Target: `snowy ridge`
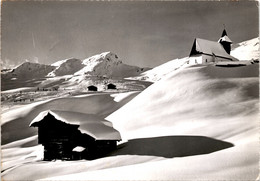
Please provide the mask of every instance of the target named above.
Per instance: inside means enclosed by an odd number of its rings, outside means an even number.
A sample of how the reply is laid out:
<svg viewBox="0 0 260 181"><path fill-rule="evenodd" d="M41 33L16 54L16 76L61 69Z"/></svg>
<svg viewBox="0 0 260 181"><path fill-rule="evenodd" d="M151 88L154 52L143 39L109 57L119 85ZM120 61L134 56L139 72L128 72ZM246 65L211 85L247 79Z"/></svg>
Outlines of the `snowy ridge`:
<svg viewBox="0 0 260 181"><path fill-rule="evenodd" d="M83 68L85 66L81 63L83 62L79 59L72 58L68 59L67 59L56 62L50 65L57 67L56 68L56 69L49 73L48 76L60 76L73 74Z"/></svg>
<svg viewBox="0 0 260 181"><path fill-rule="evenodd" d="M34 78L45 77L47 74L55 69L55 67L51 65L47 65L43 64L29 62L25 62L19 65L10 72L6 73L7 74L2 74L2 78L15 78L13 77L20 79L26 79L30 78L30 79Z"/></svg>
<svg viewBox="0 0 260 181"><path fill-rule="evenodd" d="M135 76L148 69L142 68L141 68L134 66L127 65L122 63L122 59L121 61L116 54L110 52L106 52L99 54L83 60L83 64L86 66L80 70L73 75L86 75L95 76L116 77L122 77L122 78L130 76Z"/></svg>
<svg viewBox="0 0 260 181"><path fill-rule="evenodd" d="M259 38L256 38L242 42L236 45L239 46L235 48L231 51L231 55L240 60L259 60Z"/></svg>

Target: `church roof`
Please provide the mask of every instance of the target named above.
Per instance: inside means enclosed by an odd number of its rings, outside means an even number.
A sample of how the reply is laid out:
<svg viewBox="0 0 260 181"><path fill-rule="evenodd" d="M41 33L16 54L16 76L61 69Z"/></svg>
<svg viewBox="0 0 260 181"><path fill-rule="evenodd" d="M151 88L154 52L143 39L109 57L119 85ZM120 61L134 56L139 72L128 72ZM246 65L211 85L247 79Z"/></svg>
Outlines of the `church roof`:
<svg viewBox="0 0 260 181"><path fill-rule="evenodd" d="M196 38L194 41L190 55L203 54L212 55L225 58L232 60L234 59L233 57L228 54L220 43L212 41L199 38Z"/></svg>
<svg viewBox="0 0 260 181"><path fill-rule="evenodd" d="M89 114L85 114L76 112L64 111L51 110L47 110L40 113L34 118L30 124L30 128L31 126L35 127L38 126L39 123L42 122L47 115L50 114L55 117L55 119L65 123L75 125L79 125L79 130L83 133L90 135L92 137L97 140L121 140L121 138L120 134L117 130L112 127L112 123L103 119L99 118L98 118L94 115Z"/></svg>

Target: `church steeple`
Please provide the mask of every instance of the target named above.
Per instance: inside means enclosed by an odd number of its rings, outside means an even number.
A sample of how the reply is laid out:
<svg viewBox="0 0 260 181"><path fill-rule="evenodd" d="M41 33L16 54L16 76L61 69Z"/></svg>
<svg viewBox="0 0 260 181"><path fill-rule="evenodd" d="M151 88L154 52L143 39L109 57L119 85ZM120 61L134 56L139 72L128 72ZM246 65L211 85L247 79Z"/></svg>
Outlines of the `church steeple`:
<svg viewBox="0 0 260 181"><path fill-rule="evenodd" d="M227 36L227 33L225 29L224 29L222 33L221 37Z"/></svg>
<svg viewBox="0 0 260 181"><path fill-rule="evenodd" d="M225 29L225 27L222 33L221 37L218 42L220 43L228 54L230 54L232 41L230 39L227 35L227 33Z"/></svg>

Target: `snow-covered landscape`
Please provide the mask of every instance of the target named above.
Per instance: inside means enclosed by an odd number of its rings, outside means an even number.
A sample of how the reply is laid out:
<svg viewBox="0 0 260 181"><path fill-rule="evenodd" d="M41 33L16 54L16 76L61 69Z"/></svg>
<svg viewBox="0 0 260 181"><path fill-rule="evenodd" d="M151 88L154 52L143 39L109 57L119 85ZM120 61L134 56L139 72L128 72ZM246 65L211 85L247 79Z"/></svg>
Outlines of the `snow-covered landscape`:
<svg viewBox="0 0 260 181"><path fill-rule="evenodd" d="M235 45L230 54L240 61L230 62L212 62L201 64L192 64L190 56L169 61L152 69L124 64L124 60L111 52L105 52L82 60L74 58L64 59L50 65L26 62L10 70L2 71L2 91L1 95L2 113L1 118L2 180L9 180L259 180L259 174L259 37ZM28 126L41 112L50 110L63 111L73 116L79 125L84 125L84 118L114 127L121 135L122 140L118 144L116 149L97 159L92 160L62 161L58 159L51 161L43 161L44 147L38 143L38 129ZM109 83L116 85L116 89L107 89ZM87 90L90 85L97 87L97 91Z"/></svg>

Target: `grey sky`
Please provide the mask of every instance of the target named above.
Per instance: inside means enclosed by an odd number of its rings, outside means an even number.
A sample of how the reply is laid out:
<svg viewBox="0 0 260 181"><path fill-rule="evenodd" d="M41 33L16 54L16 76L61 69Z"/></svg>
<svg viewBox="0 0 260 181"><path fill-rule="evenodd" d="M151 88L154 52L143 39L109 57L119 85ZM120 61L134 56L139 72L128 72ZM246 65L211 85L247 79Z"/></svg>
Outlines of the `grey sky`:
<svg viewBox="0 0 260 181"><path fill-rule="evenodd" d="M96 54L106 51L111 51L117 54L125 63L135 65L153 67L173 59L188 56L193 42L194 38L198 37L217 41L221 34L223 29L223 24L225 24L228 35L235 44L258 36L258 2L250 1L237 2L233 1L215 2L202 1L198 2L177 1L173 2L123 2L115 1L109 2L73 1L4 1L2 4L2 39L1 43L2 49L2 60L11 64L16 64L26 59L33 61L37 60L41 63L52 63L59 60L73 57L83 59Z"/></svg>

